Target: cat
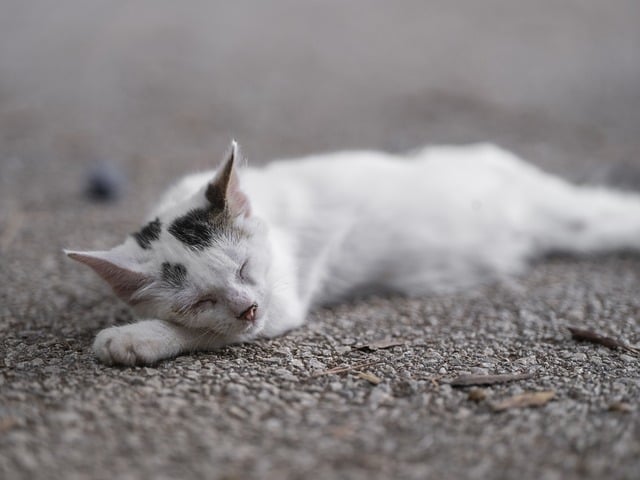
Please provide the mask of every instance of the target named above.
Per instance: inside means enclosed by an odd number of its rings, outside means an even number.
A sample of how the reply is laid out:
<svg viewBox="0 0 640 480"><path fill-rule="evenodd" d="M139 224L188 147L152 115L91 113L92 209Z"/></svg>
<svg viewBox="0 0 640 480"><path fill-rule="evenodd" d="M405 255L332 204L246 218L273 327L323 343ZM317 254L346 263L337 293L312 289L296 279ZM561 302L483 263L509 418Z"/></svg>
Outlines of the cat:
<svg viewBox="0 0 640 480"><path fill-rule="evenodd" d="M104 364L147 365L188 352L214 349L230 344L277 336L302 325L310 308L337 302L347 297L375 292L394 292L410 296L461 289L484 281L494 281L523 272L531 258L555 250L582 253L637 247L640 234L640 196L595 187L577 186L540 170L493 144L427 147L402 157L375 151L351 151L274 162L262 168L240 167L239 145L234 141L218 170L187 176L167 191L154 208L145 226L109 251L65 251L68 256L91 267L142 320L129 325L106 328L97 334L92 350Z"/></svg>

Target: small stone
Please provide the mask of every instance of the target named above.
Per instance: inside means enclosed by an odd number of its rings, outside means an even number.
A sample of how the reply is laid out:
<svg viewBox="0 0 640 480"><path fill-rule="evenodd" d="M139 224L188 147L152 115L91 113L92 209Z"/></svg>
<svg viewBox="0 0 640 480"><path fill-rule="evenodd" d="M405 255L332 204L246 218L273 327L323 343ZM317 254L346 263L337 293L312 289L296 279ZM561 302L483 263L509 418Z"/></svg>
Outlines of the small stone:
<svg viewBox="0 0 640 480"><path fill-rule="evenodd" d="M196 371L192 370L188 370L184 373L184 377L194 380L199 380L200 378L200 373Z"/></svg>
<svg viewBox="0 0 640 480"><path fill-rule="evenodd" d="M274 431L278 431L282 430L282 425L283 425L281 420L276 418L270 418L265 421L263 425L267 430Z"/></svg>
<svg viewBox="0 0 640 480"><path fill-rule="evenodd" d="M225 392L229 395L234 398L241 399L247 396L248 390L246 386L235 383L229 383L225 388Z"/></svg>
<svg viewBox="0 0 640 480"><path fill-rule="evenodd" d="M537 359L535 355L530 355L532 356L518 358L513 362L515 363L527 366L530 365L534 365L537 363Z"/></svg>
<svg viewBox="0 0 640 480"><path fill-rule="evenodd" d="M283 368L279 368L274 371L274 373L284 380L292 381L296 381L299 379L288 370Z"/></svg>
<svg viewBox="0 0 640 480"><path fill-rule="evenodd" d="M375 410L381 405L384 404L389 405L393 403L393 398L388 392L381 388L382 386L372 390L372 392L369 397L368 402L371 408Z"/></svg>
<svg viewBox="0 0 640 480"><path fill-rule="evenodd" d="M303 369L305 368L304 364L301 360L297 359L293 359L290 361L290 365L294 367L299 369Z"/></svg>
<svg viewBox="0 0 640 480"><path fill-rule="evenodd" d="M51 414L51 418L56 421L66 425L73 424L77 424L82 422L82 417L78 413L71 411L62 411Z"/></svg>
<svg viewBox="0 0 640 480"><path fill-rule="evenodd" d="M153 377L146 381L146 385L151 388L156 390L160 390L163 386L162 381L159 379L161 378Z"/></svg>
<svg viewBox="0 0 640 480"><path fill-rule="evenodd" d="M338 381L330 383L329 387L331 391L335 392L339 391L343 389L343 386L341 382L336 382Z"/></svg>
<svg viewBox="0 0 640 480"><path fill-rule="evenodd" d="M325 364L321 362L316 359L311 359L308 363L309 368L313 370L318 370L320 371L325 369Z"/></svg>
<svg viewBox="0 0 640 480"><path fill-rule="evenodd" d="M21 467L28 471L36 471L40 467L37 459L33 453L29 449L24 447L20 447L15 450L15 456L17 461Z"/></svg>
<svg viewBox="0 0 640 480"><path fill-rule="evenodd" d="M458 419L463 419L467 418L472 414L471 410L467 408L462 407L456 412L455 417Z"/></svg>
<svg viewBox="0 0 640 480"><path fill-rule="evenodd" d="M472 367L470 373L474 375L489 375L489 371L485 368L476 367Z"/></svg>

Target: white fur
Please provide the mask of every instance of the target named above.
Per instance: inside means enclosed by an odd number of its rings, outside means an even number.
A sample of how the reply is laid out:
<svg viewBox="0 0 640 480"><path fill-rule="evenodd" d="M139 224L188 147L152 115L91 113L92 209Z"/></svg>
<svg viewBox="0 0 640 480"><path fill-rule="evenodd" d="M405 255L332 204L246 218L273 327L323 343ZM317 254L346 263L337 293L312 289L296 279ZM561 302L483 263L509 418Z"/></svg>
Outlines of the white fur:
<svg viewBox="0 0 640 480"><path fill-rule="evenodd" d="M276 336L302 324L310 307L337 301L347 296L377 291L391 291L412 295L459 289L481 281L497 279L522 272L530 258L550 250L588 252L640 246L640 196L591 187L579 187L536 169L511 153L489 144L430 147L402 157L374 151L343 152L271 163L264 168L247 168L239 170L240 188L248 197L252 212L248 218L239 219L264 238L246 247L264 266L264 277L247 295L256 295L262 300L260 321L251 329L237 330L224 312L219 311L221 326L213 326L218 318L204 315L201 323L176 317L156 305L143 314L156 320L107 329L97 336L94 348L99 358L106 363L149 363L187 351L216 348L226 343L250 340L259 336ZM241 253L224 245L206 252L190 252L163 229L161 239L152 251L140 250L131 239L119 248L119 254L133 258L151 272L163 261L182 261L194 277L194 295L205 286L234 282L232 272ZM149 218L160 217L164 223L203 203L203 191L216 172L188 176L168 191Z"/></svg>

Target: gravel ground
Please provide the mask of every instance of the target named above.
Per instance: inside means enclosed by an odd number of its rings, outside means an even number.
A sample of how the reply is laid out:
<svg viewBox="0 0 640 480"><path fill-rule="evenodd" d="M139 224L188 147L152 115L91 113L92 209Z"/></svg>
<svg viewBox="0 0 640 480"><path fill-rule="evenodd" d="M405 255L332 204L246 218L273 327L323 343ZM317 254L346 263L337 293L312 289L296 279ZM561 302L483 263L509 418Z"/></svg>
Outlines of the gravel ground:
<svg viewBox="0 0 640 480"><path fill-rule="evenodd" d="M418 298L370 298L311 313L308 325L282 338L169 360L151 368L109 368L96 363L89 348L98 329L132 320L130 314L88 270L63 258L60 248L107 248L135 229L159 190L179 174L213 165L233 134L243 143L251 163L262 163L275 156L347 147L374 147L400 151L431 142L498 141L546 169L578 181L640 184L640 82L638 7L634 1L488 2L406 2L401 10L385 2L282 2L213 6L205 2L179 8L141 2L118 8L107 2L69 2L44 16L34 2L4 1L0 30L0 479L66 478L363 478L477 478L562 479L638 478L640 470L640 366L636 354L572 340L566 325L584 327L637 344L640 340L640 257L622 253L593 258L550 257L536 262L527 276L453 295ZM90 170L105 161L127 180L119 201L96 203L83 195ZM450 386L459 374L531 373L528 379L476 388ZM542 407L494 411L499 400L530 391L553 391L556 395ZM372 351L359 347L388 337L399 344ZM326 373L329 368L362 365L345 373Z"/></svg>

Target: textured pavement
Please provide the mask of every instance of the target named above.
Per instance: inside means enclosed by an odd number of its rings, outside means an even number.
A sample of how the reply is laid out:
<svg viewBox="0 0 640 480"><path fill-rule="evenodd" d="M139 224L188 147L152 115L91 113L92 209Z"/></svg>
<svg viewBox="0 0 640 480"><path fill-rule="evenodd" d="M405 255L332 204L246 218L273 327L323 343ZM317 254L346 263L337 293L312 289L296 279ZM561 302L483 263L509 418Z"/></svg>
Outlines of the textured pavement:
<svg viewBox="0 0 640 480"><path fill-rule="evenodd" d="M418 298L371 298L313 312L306 326L284 337L166 361L151 368L109 368L96 363L89 348L98 329L132 320L128 312L89 270L62 257L61 248L100 248L114 245L138 226L152 200L178 175L215 165L232 135L240 141L251 163L322 150L367 147L399 151L430 143L494 140L546 169L576 181L640 187L640 113L639 8L636 1L446 2L324 2L237 2L228 7L197 1L181 7L147 1L115 7L112 2L61 2L50 12L46 2L0 1L0 175L0 479L159 478L363 478L476 478L563 479L638 478L640 467L640 358L632 353L572 340L566 325L582 326L636 345L640 344L640 257L626 252L586 259L556 256L536 261L528 275L497 285L485 285L457 294ZM112 203L92 202L83 194L88 174L102 161L125 177L121 199ZM528 379L477 388L450 386L457 375L531 373ZM529 391L554 391L554 398L541 407L493 411L499 401ZM372 351L359 347L389 337L399 345ZM339 366L357 366L344 373L327 372Z"/></svg>

